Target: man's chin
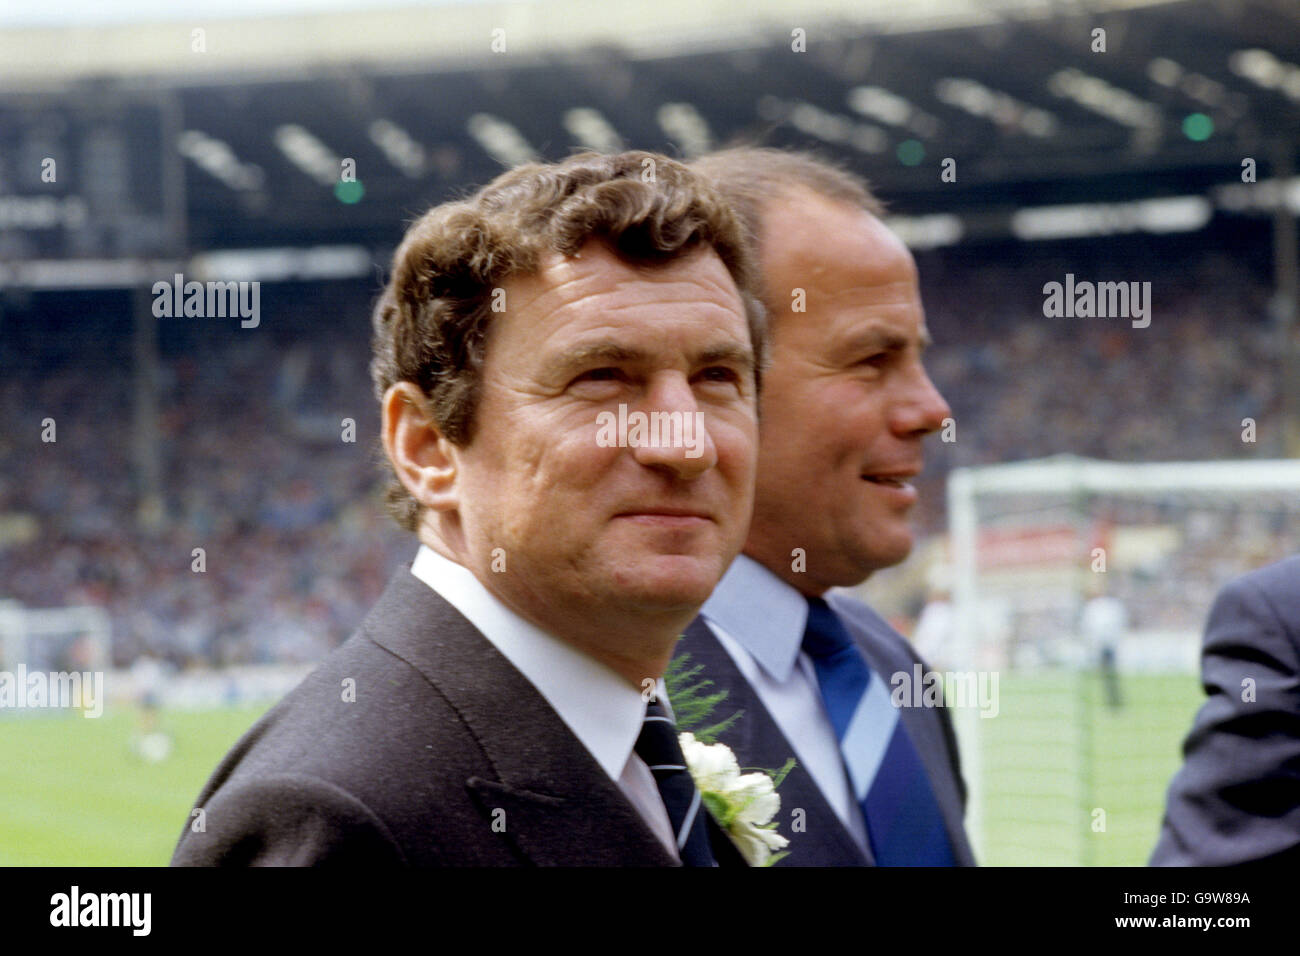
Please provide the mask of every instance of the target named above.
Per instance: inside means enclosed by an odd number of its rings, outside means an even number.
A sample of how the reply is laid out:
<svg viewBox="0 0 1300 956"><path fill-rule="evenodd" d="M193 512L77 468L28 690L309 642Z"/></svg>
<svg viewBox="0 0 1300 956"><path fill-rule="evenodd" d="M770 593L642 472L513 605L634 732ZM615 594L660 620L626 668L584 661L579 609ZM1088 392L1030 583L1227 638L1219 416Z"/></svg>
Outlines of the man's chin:
<svg viewBox="0 0 1300 956"><path fill-rule="evenodd" d="M912 550L913 542L910 533L865 541L858 553L856 563L860 576L859 583L873 573L902 563L908 558Z"/></svg>
<svg viewBox="0 0 1300 956"><path fill-rule="evenodd" d="M616 576L615 586L626 599L642 607L660 609L664 611L693 611L703 605L719 582L726 566L718 556L659 555L622 568Z"/></svg>
<svg viewBox="0 0 1300 956"><path fill-rule="evenodd" d="M861 584L874 573L900 564L907 559L914 547L910 529L884 528L877 524L848 539L842 538L820 554L810 546L808 553L808 573L823 586L851 588Z"/></svg>

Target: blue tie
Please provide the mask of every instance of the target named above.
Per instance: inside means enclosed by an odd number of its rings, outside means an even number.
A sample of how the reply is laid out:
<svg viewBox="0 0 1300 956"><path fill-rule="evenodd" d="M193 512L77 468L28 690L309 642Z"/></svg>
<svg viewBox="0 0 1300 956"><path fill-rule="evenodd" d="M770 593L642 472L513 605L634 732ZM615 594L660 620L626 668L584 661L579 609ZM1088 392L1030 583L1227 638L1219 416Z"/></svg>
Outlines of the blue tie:
<svg viewBox="0 0 1300 956"><path fill-rule="evenodd" d="M838 617L822 598L808 598L809 614L802 647L813 660L825 707L836 734L848 774L865 818L871 848L878 866L955 866L955 862L943 820L924 768L882 678L874 674Z"/></svg>

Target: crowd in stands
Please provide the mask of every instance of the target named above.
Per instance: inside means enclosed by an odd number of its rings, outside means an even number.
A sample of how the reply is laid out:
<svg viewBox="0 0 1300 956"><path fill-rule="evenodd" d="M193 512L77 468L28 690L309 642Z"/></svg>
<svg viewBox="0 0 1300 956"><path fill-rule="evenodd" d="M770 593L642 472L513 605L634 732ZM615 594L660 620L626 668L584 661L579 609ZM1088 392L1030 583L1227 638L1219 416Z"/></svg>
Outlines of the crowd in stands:
<svg viewBox="0 0 1300 956"><path fill-rule="evenodd" d="M384 476L377 453L378 410L368 378L370 287L333 285L264 296L264 318L256 330L235 323L186 335L159 329L156 438L142 439L134 411L138 384L128 348L104 349L93 315L58 355L8 362L0 386L0 596L37 608L92 603L109 609L114 663L125 666L144 652L179 667L316 659L350 635L394 569L414 556L415 544L382 510ZM1266 280L1227 257L1206 252L1192 260L1129 266L1122 259L1082 269L1067 256L1022 262L932 253L919 256L928 325L936 343L927 354L927 369L955 412L955 442L930 438L916 521L923 535L945 530L944 485L951 468L1066 453L1129 461L1269 458L1281 456L1282 375ZM1045 318L1043 283L1063 280L1069 270L1082 279L1152 281L1151 323L1140 330L1123 319ZM30 315L11 303L0 318L0 351L12 348L11 332ZM157 495L142 495L142 441L158 463ZM1242 442L1245 418L1256 421L1256 443ZM42 441L44 420L55 420L56 441ZM355 421L355 441L346 441L344 418Z"/></svg>
<svg viewBox="0 0 1300 956"><path fill-rule="evenodd" d="M926 358L928 371L954 411L956 442L928 441L926 484L918 517L930 533L944 530L946 517L940 502L949 469L1067 454L1123 461L1187 461L1284 457L1282 437L1282 376L1278 336L1270 316L1268 283L1235 261L1210 252L1185 261L1132 264L1122 260L1082 268L1067 257L1022 264L975 267L938 276L920 266L928 323L936 344ZM1137 329L1125 318L1048 318L1043 316L1044 284L1064 281L1068 271L1087 281L1151 281L1150 326ZM1255 421L1254 442L1243 442L1243 418Z"/></svg>

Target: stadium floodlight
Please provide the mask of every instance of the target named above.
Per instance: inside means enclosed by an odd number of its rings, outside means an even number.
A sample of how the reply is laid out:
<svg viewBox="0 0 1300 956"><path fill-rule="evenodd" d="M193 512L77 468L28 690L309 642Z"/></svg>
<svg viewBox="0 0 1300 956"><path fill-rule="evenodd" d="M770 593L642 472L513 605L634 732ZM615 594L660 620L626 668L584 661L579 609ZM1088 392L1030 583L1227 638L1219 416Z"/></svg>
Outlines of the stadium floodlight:
<svg viewBox="0 0 1300 956"><path fill-rule="evenodd" d="M796 104L790 114L789 121L796 129L828 143L841 144L848 140L854 125L852 121L824 110L810 103L801 102Z"/></svg>
<svg viewBox="0 0 1300 956"><path fill-rule="evenodd" d="M1162 114L1159 107L1103 80L1073 68L1065 68L1052 74L1047 83L1048 90L1059 97L1070 99L1087 109L1120 124L1139 129L1160 127Z"/></svg>
<svg viewBox="0 0 1300 956"><path fill-rule="evenodd" d="M1300 214L1300 177L1292 177L1284 181L1272 178L1249 184L1230 183L1217 187L1214 192L1217 203L1222 208L1236 212L1273 212L1282 202L1286 202L1292 213Z"/></svg>
<svg viewBox="0 0 1300 956"><path fill-rule="evenodd" d="M485 113L474 113L467 122L467 131L493 159L509 167L515 167L526 163L539 161L540 157L514 125L499 117Z"/></svg>
<svg viewBox="0 0 1300 956"><path fill-rule="evenodd" d="M886 218L885 224L911 249L930 249L958 243L966 232L962 218L952 214L934 214L934 215L912 217L896 216Z"/></svg>
<svg viewBox="0 0 1300 956"><path fill-rule="evenodd" d="M1156 57L1149 61L1147 68L1147 76L1155 83L1173 89L1177 89L1189 97L1213 108L1221 107L1226 100L1227 90L1222 84L1199 73L1187 70L1176 62L1166 57Z"/></svg>
<svg viewBox="0 0 1300 956"><path fill-rule="evenodd" d="M712 147L713 137L707 121L692 104L678 102L663 104L656 113L656 119L662 130L681 150L684 156L691 158L706 154Z"/></svg>
<svg viewBox="0 0 1300 956"><path fill-rule="evenodd" d="M425 150L407 131L390 120L383 118L373 120L368 129L368 133L371 140L384 154L388 160L409 178L416 179L423 175L425 164Z"/></svg>
<svg viewBox="0 0 1300 956"><path fill-rule="evenodd" d="M1257 48L1235 51L1229 58L1229 67L1235 74L1249 80L1264 89L1277 90L1295 101L1300 101L1300 66L1282 61L1267 50Z"/></svg>
<svg viewBox="0 0 1300 956"><path fill-rule="evenodd" d="M910 130L923 138L934 138L940 130L940 124L937 118L916 106L905 98L881 87L873 86L857 86L850 90L847 96L848 106L859 114L890 125Z"/></svg>
<svg viewBox="0 0 1300 956"><path fill-rule="evenodd" d="M848 104L854 111L887 124L901 127L906 126L913 113L914 107L907 99L882 88L874 86L858 86L850 90L847 95Z"/></svg>
<svg viewBox="0 0 1300 956"><path fill-rule="evenodd" d="M86 223L88 212L86 202L81 197L73 196L61 198L48 196L0 196L0 227L8 228L49 229L61 226L67 229L81 228Z"/></svg>
<svg viewBox="0 0 1300 956"><path fill-rule="evenodd" d="M1188 73L1180 83L1180 89L1188 96L1212 108L1220 106L1223 102L1226 94L1225 88L1222 84L1199 73Z"/></svg>
<svg viewBox="0 0 1300 956"><path fill-rule="evenodd" d="M983 720L973 709L954 710L969 796L967 826L981 862L997 864L1103 864L1116 847L1154 846L1168 780L1178 765L1179 747L1201 698L1195 677L1202 628L1213 597L1231 578L1300 550L1300 460L1264 460L1134 463L1062 457L953 470L948 479L949 547L952 588L951 665L1001 675L998 720ZM1085 606L1101 594L1124 604L1128 618L1111 649L1120 701L1108 699L1100 655L1086 624ZM1110 815L1100 830L1092 824L1098 807Z"/></svg>
<svg viewBox="0 0 1300 956"><path fill-rule="evenodd" d="M1036 207L1017 210L1011 215L1010 226L1012 234L1022 240L1028 241L1135 232L1164 233L1196 230L1206 226L1213 214L1213 205L1203 196L1182 196L1178 197L1162 197L1126 203L1105 204L1099 203Z"/></svg>
<svg viewBox="0 0 1300 956"><path fill-rule="evenodd" d="M1183 68L1176 62L1164 57L1152 58L1147 67L1147 75L1154 82L1167 87L1175 87L1178 83L1184 72Z"/></svg>
<svg viewBox="0 0 1300 956"><path fill-rule="evenodd" d="M769 122L789 124L799 131L828 143L839 145L846 144L864 154L882 154L888 147L889 137L881 128L824 110L805 101L793 100L787 101L771 95L764 95L757 103L758 116Z"/></svg>
<svg viewBox="0 0 1300 956"><path fill-rule="evenodd" d="M313 134L299 124L287 124L276 127L273 136L274 142L284 155L299 169L325 186L330 186L339 181L341 170L341 159Z"/></svg>
<svg viewBox="0 0 1300 956"><path fill-rule="evenodd" d="M989 120L1001 126L1017 126L1025 133L1040 138L1049 137L1057 131L1058 125L1055 115L1045 110L1031 106L1002 91L992 89L973 79L965 77L944 77L936 82L934 90L936 98L948 105L962 110L972 115Z"/></svg>
<svg viewBox="0 0 1300 956"><path fill-rule="evenodd" d="M370 252L365 246L339 245L302 248L284 247L216 250L194 256L189 265L189 272L198 278L219 277L227 281L265 281L270 282L328 280L364 277L370 273L372 260Z"/></svg>
<svg viewBox="0 0 1300 956"><path fill-rule="evenodd" d="M223 141L198 130L191 129L181 133L177 140L177 149L181 154L233 190L253 190L262 186L264 178L262 169L254 164L241 163L229 145Z"/></svg>
<svg viewBox="0 0 1300 956"><path fill-rule="evenodd" d="M598 110L591 108L573 108L563 114L563 123L567 131L582 145L602 153L612 153L621 151L625 148L622 139L614 128Z"/></svg>

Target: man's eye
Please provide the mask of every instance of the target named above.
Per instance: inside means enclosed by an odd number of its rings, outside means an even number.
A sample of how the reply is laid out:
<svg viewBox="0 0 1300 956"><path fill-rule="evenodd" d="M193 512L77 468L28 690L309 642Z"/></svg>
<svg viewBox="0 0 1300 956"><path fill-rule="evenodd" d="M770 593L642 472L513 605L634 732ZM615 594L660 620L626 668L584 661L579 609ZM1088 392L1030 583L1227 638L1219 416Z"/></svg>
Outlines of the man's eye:
<svg viewBox="0 0 1300 956"><path fill-rule="evenodd" d="M709 367L700 373L700 378L709 381L729 383L740 381L740 374L734 369L723 366Z"/></svg>
<svg viewBox="0 0 1300 956"><path fill-rule="evenodd" d="M575 378L573 382L596 381L615 381L620 380L623 376L622 371L616 368L608 367L602 368L592 369L582 373Z"/></svg>

